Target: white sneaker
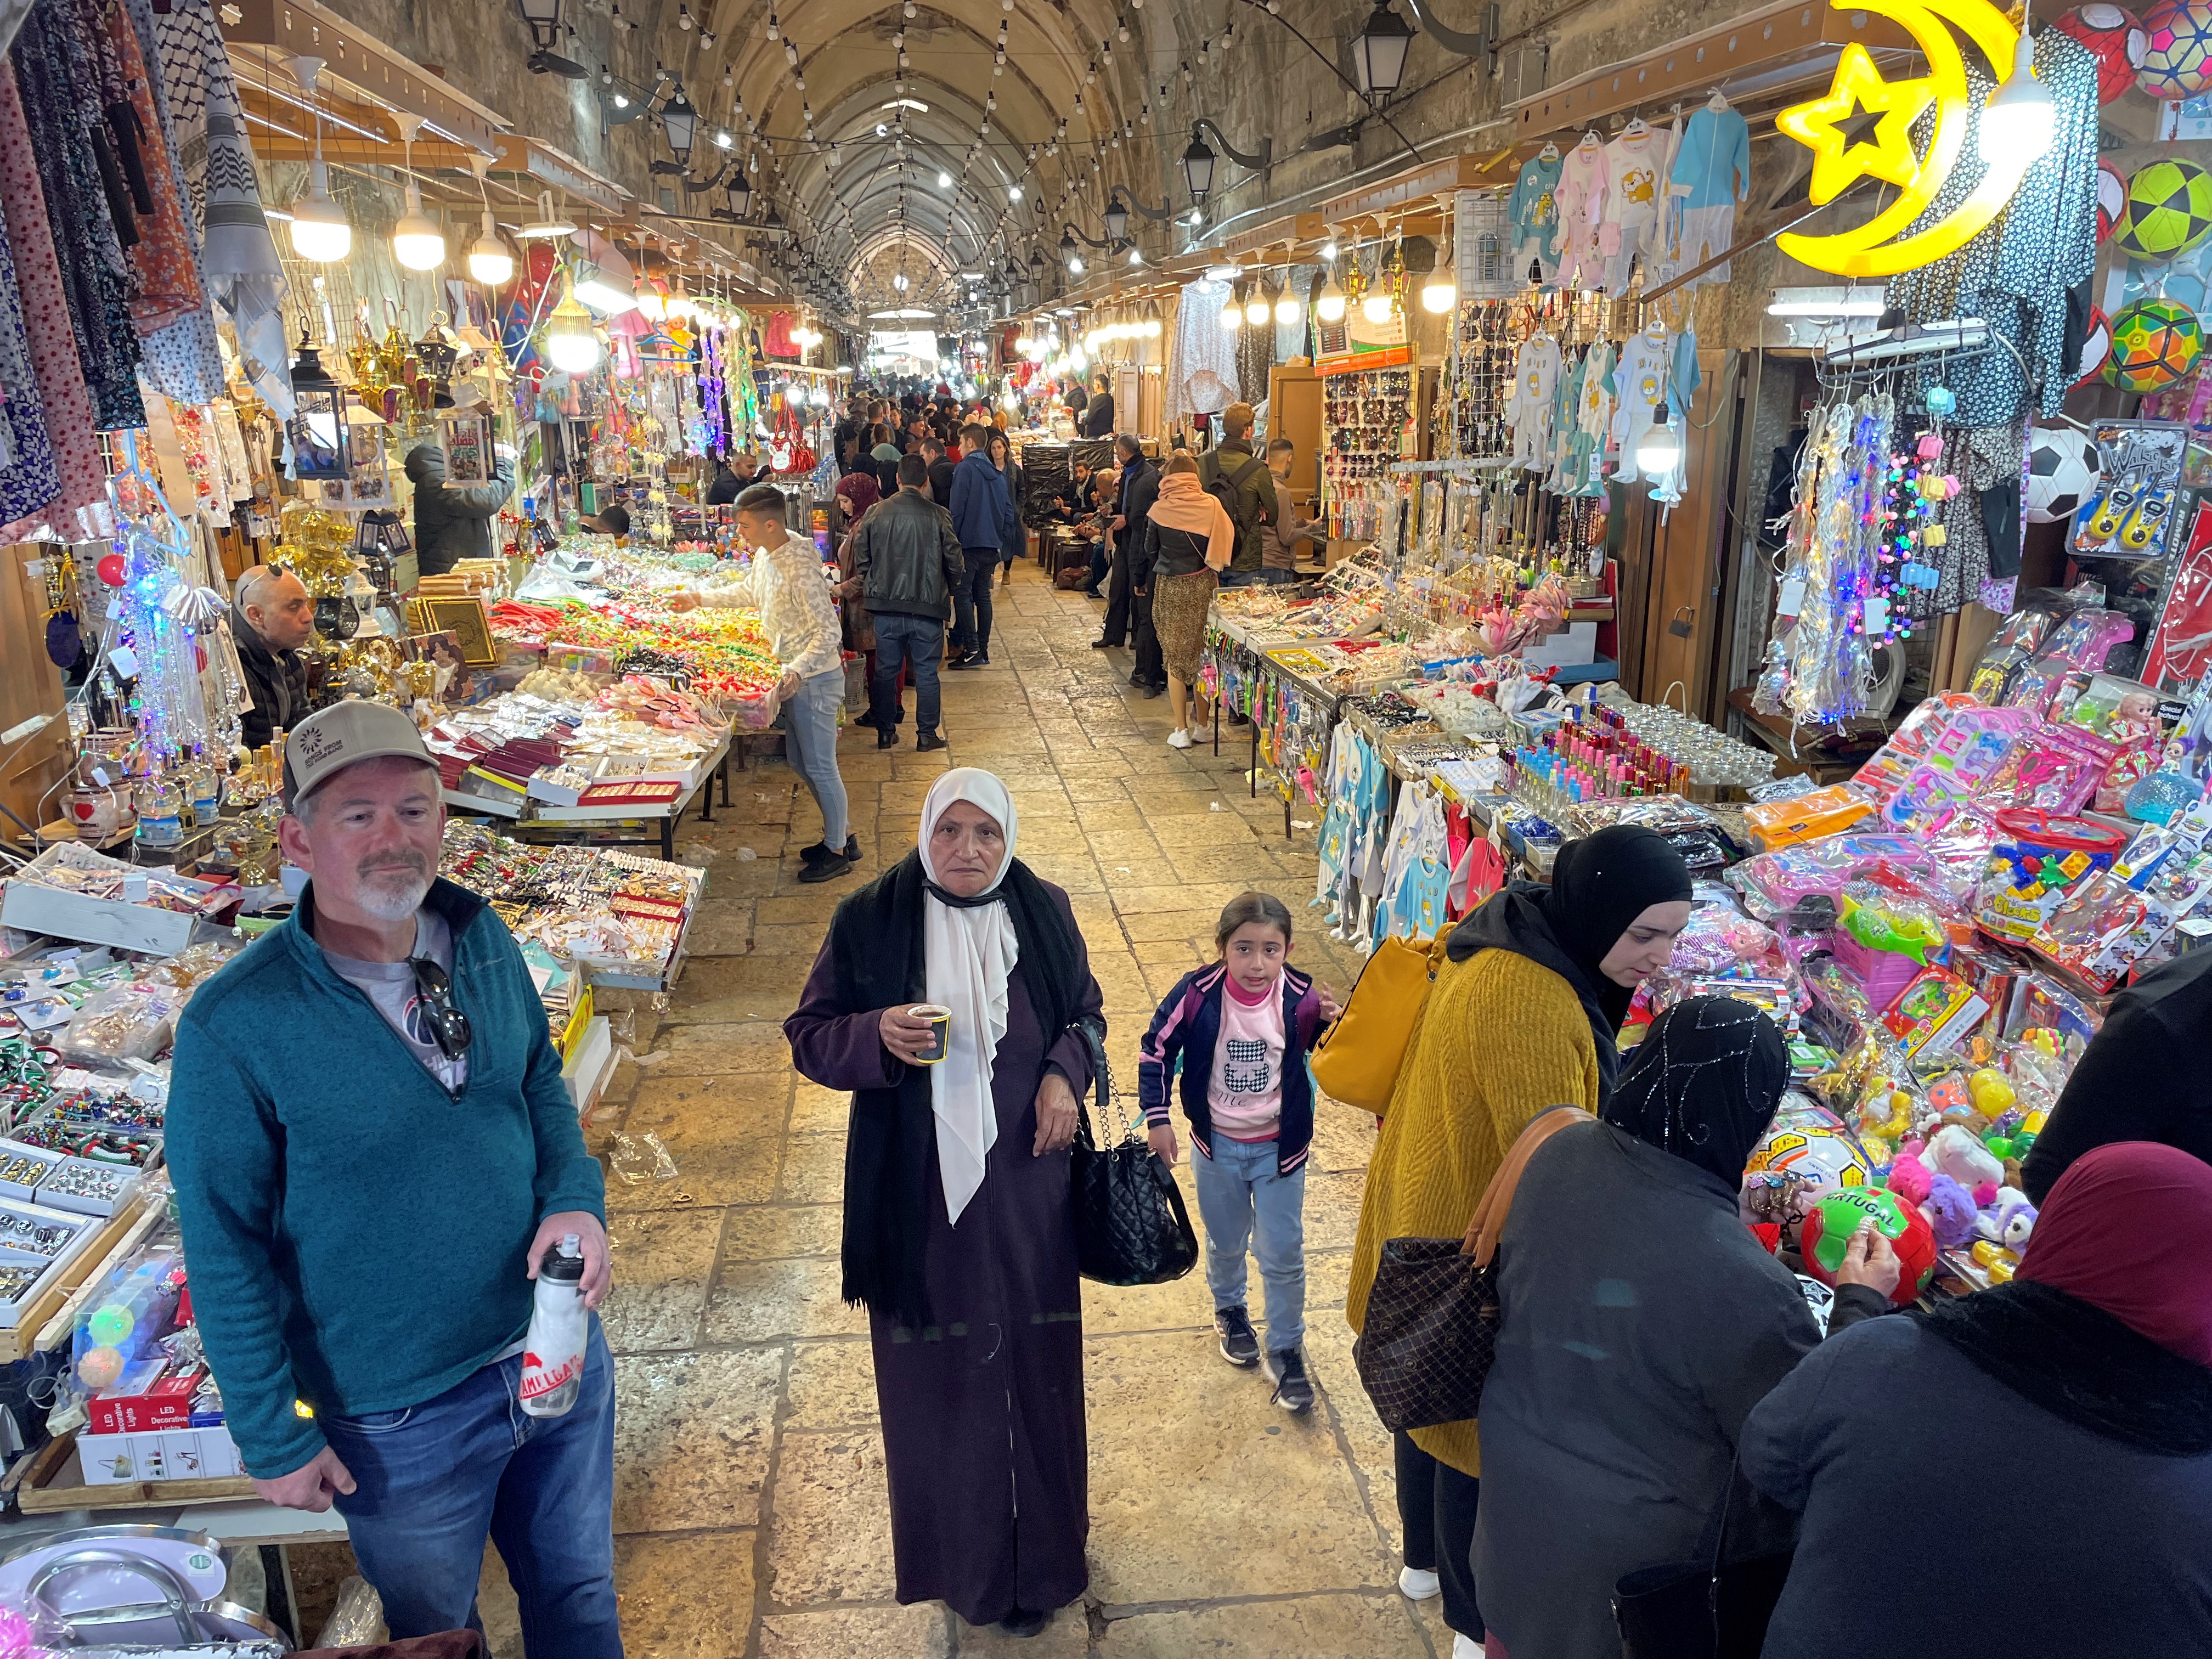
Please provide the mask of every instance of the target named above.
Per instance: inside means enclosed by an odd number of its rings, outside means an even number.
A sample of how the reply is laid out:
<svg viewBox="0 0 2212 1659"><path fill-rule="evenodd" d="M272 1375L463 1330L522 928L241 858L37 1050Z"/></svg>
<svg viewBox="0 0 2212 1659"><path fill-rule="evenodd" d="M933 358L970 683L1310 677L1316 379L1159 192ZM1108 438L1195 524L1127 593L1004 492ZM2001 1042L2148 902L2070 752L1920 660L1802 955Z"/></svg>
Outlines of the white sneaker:
<svg viewBox="0 0 2212 1659"><path fill-rule="evenodd" d="M1181 727L1168 733L1166 741L1169 746L1179 750L1187 750L1194 746L1194 740L1188 732Z"/></svg>
<svg viewBox="0 0 2212 1659"><path fill-rule="evenodd" d="M1455 1632L1453 1659L1485 1659L1485 1649L1483 1644L1462 1634Z"/></svg>
<svg viewBox="0 0 2212 1659"><path fill-rule="evenodd" d="M1420 1601L1436 1598L1440 1593L1440 1578L1434 1571L1419 1570L1407 1566L1401 1569L1398 1582L1401 1593L1409 1600Z"/></svg>

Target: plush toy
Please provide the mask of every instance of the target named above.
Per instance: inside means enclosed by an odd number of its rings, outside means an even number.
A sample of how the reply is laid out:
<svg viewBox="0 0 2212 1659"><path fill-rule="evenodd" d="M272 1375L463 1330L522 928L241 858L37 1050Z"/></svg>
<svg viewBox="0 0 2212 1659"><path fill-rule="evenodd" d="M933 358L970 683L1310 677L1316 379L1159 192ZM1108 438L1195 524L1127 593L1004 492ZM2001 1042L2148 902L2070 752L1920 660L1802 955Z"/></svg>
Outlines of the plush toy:
<svg viewBox="0 0 2212 1659"><path fill-rule="evenodd" d="M1977 1237L1978 1209L1970 1193L1950 1176L1939 1172L1931 1177L1929 1194L1919 1207L1929 1224L1937 1248L1943 1249L1956 1249Z"/></svg>
<svg viewBox="0 0 2212 1659"><path fill-rule="evenodd" d="M2000 1188L1995 1203L1977 1215L1977 1230L1980 1237L2018 1255L2024 1254L2039 1212L2022 1191L2009 1186Z"/></svg>
<svg viewBox="0 0 2212 1659"><path fill-rule="evenodd" d="M1919 1205L1927 1199L1929 1189L1931 1173L1917 1151L1901 1149L1889 1166L1887 1188L1906 1204ZM1907 1142L1907 1148L1917 1148L1919 1142Z"/></svg>
<svg viewBox="0 0 2212 1659"><path fill-rule="evenodd" d="M1928 1162L1969 1191L1986 1182L1993 1191L2002 1177L2002 1164L1971 1131L1954 1124L1941 1130L1929 1144Z"/></svg>

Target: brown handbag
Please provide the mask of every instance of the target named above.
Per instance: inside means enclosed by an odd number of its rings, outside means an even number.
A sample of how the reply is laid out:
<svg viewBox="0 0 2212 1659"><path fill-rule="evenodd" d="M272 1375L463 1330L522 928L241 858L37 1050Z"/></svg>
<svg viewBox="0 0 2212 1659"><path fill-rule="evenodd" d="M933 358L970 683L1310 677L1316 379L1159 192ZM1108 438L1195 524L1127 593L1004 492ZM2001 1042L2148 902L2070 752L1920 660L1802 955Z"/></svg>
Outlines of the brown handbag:
<svg viewBox="0 0 2212 1659"><path fill-rule="evenodd" d="M1474 1419L1494 1356L1501 1310L1494 1284L1496 1251L1521 1174L1537 1147L1559 1130L1592 1116L1580 1107L1563 1105L1547 1109L1524 1127L1486 1189L1463 1238L1400 1237L1385 1242L1353 1354L1359 1376L1384 1426L1395 1432Z"/></svg>

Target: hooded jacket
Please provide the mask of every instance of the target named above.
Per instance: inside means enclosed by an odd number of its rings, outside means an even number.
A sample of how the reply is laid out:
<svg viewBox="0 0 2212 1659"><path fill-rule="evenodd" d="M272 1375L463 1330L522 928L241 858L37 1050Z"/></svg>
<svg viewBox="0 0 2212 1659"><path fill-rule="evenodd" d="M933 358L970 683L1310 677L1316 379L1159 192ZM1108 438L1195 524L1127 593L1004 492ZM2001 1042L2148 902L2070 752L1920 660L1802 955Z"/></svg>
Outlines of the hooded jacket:
<svg viewBox="0 0 2212 1659"><path fill-rule="evenodd" d="M963 549L998 550L1014 544L1015 516L1006 479L982 450L963 456L955 471L951 490L951 510L957 535Z"/></svg>
<svg viewBox="0 0 2212 1659"><path fill-rule="evenodd" d="M515 481L514 460L501 454L495 458L492 483L454 489L447 485L444 458L435 441L419 444L406 458L404 472L415 488L414 509L418 574L422 575L447 574L462 557L492 557L497 550L489 525L512 495Z"/></svg>

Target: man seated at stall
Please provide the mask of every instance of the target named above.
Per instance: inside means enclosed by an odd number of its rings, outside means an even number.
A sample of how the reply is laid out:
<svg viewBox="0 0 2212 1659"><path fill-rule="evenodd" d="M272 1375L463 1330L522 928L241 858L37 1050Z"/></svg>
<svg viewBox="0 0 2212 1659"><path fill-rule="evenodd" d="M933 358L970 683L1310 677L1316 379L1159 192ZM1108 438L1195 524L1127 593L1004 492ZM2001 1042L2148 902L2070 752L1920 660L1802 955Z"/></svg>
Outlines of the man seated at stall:
<svg viewBox="0 0 2212 1659"><path fill-rule="evenodd" d="M313 635L313 601L297 576L283 568L257 565L242 573L234 590L233 632L252 706L241 714L241 740L252 750L270 744L274 730L293 728L309 713L308 670L298 650Z"/></svg>

